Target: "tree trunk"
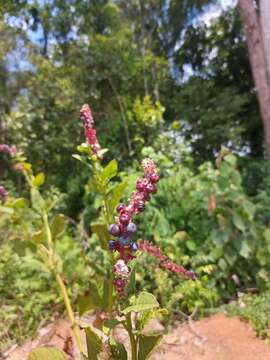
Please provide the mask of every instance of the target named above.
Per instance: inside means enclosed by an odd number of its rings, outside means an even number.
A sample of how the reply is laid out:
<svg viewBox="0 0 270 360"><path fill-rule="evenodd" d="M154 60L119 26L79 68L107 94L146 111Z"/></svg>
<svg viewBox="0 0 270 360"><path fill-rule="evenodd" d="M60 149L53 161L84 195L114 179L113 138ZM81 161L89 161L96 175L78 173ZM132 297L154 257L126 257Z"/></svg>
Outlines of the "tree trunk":
<svg viewBox="0 0 270 360"><path fill-rule="evenodd" d="M260 0L260 17L262 36L265 55L265 58L267 66L268 76L268 81L270 85L270 1L268 0Z"/></svg>
<svg viewBox="0 0 270 360"><path fill-rule="evenodd" d="M247 42L252 73L256 88L256 91L263 123L264 131L264 136L267 156L270 160L270 90L267 73L267 69L264 50L260 26L259 21L253 0L239 0L239 7L246 33Z"/></svg>

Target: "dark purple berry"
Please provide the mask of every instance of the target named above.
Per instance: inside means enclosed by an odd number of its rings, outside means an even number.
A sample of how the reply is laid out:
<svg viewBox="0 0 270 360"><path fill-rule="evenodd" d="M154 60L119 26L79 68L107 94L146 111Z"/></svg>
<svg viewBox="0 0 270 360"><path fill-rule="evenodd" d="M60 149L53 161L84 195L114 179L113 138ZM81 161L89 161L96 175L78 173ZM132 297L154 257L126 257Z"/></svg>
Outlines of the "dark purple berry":
<svg viewBox="0 0 270 360"><path fill-rule="evenodd" d="M150 176L150 181L154 183L157 183L160 179L159 175L156 173L152 173Z"/></svg>
<svg viewBox="0 0 270 360"><path fill-rule="evenodd" d="M144 201L140 200L136 203L136 207L139 212L140 212L144 211L145 207L145 205Z"/></svg>
<svg viewBox="0 0 270 360"><path fill-rule="evenodd" d="M120 238L119 236L119 242L121 246L126 246L130 244L130 240L129 238L125 236L121 236Z"/></svg>
<svg viewBox="0 0 270 360"><path fill-rule="evenodd" d="M125 286L125 280L123 279L118 278L114 280L114 285L116 286L117 290L123 290Z"/></svg>
<svg viewBox="0 0 270 360"><path fill-rule="evenodd" d="M110 240L109 243L109 249L111 250L115 250L116 248L116 241L112 240Z"/></svg>
<svg viewBox="0 0 270 360"><path fill-rule="evenodd" d="M126 213L122 213L119 218L120 223L124 225L127 225L128 224L130 220L130 216Z"/></svg>
<svg viewBox="0 0 270 360"><path fill-rule="evenodd" d="M126 232L130 235L134 235L136 233L137 229L137 227L135 223L131 222L127 225L126 230Z"/></svg>
<svg viewBox="0 0 270 360"><path fill-rule="evenodd" d="M144 192L145 185L142 179L139 179L136 184L136 188L137 190L142 192L143 190Z"/></svg>
<svg viewBox="0 0 270 360"><path fill-rule="evenodd" d="M152 193L156 192L156 188L154 184L150 183L148 183L145 187L145 191L148 193Z"/></svg>
<svg viewBox="0 0 270 360"><path fill-rule="evenodd" d="M117 208L117 212L120 213L124 211L125 211L126 206L124 205L126 204L119 204Z"/></svg>
<svg viewBox="0 0 270 360"><path fill-rule="evenodd" d="M108 230L109 234L111 234L113 236L119 236L120 234L120 229L118 225L116 224L111 224L110 226L109 224Z"/></svg>
<svg viewBox="0 0 270 360"><path fill-rule="evenodd" d="M138 246L137 243L133 242L132 244L131 242L131 250L135 252L136 251L138 250Z"/></svg>

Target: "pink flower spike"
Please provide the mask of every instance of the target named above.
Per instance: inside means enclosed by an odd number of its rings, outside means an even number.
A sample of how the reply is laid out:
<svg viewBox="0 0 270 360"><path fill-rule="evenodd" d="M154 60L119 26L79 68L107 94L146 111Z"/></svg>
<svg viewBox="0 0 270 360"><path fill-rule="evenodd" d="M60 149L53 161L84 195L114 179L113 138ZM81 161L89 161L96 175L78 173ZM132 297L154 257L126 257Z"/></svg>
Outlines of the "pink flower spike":
<svg viewBox="0 0 270 360"><path fill-rule="evenodd" d="M90 147L93 154L96 155L100 159L102 159L102 156L98 153L101 149L101 147L99 143L96 135L96 131L94 127L94 121L91 110L89 106L90 105L84 104L86 105L83 105L80 111L80 116L84 124L85 136L87 142Z"/></svg>
<svg viewBox="0 0 270 360"><path fill-rule="evenodd" d="M196 280L197 276L196 276L195 272L186 270L184 267L173 262L167 257L163 255L160 249L146 241L145 241L139 244L139 250L145 252L146 252L155 257L159 262L161 266L162 267L171 272L173 272L183 276L186 278L193 279L191 280Z"/></svg>
<svg viewBox="0 0 270 360"><path fill-rule="evenodd" d="M17 150L15 145L10 146L6 144L0 144L0 152L4 152L10 155L11 156L15 156L17 154Z"/></svg>
<svg viewBox="0 0 270 360"><path fill-rule="evenodd" d="M4 203L7 199L8 195L8 193L4 186L0 186L0 201Z"/></svg>

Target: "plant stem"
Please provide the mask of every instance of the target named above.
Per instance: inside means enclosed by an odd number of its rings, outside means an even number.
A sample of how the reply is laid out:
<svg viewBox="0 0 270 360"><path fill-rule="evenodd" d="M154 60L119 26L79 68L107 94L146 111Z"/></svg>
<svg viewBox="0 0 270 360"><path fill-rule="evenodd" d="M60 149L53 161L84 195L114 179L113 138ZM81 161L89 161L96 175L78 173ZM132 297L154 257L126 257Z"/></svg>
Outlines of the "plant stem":
<svg viewBox="0 0 270 360"><path fill-rule="evenodd" d="M70 302L66 287L60 275L56 273L56 279L60 289L65 305L67 313L75 339L81 355L84 354L84 350L80 334L80 330L75 320L75 318Z"/></svg>
<svg viewBox="0 0 270 360"><path fill-rule="evenodd" d="M43 220L46 232L47 241L50 257L51 257L50 262L52 266L52 272L54 273L55 277L60 289L61 295L62 295L68 317L71 324L71 328L76 342L79 350L82 357L83 359L84 350L80 334L80 330L78 325L77 325L73 311L71 305L67 290L63 280L60 274L55 271L53 262L53 258L54 250L51 231L48 220L48 216L46 212L44 212L43 216Z"/></svg>
<svg viewBox="0 0 270 360"><path fill-rule="evenodd" d="M114 264L114 257L111 251L110 253L110 261L111 265L109 281L109 285L108 304L108 311L111 315L112 312L113 304L113 275L112 268ZM106 224L108 227L111 221L111 217L112 217L109 210L109 205L107 199L107 198L105 191L102 195L104 206L104 215L106 222Z"/></svg>
<svg viewBox="0 0 270 360"><path fill-rule="evenodd" d="M132 358L130 359L134 360L137 360L137 341L133 333L133 330L131 317L131 313L128 313L126 316L126 328L129 335L131 347L131 352Z"/></svg>

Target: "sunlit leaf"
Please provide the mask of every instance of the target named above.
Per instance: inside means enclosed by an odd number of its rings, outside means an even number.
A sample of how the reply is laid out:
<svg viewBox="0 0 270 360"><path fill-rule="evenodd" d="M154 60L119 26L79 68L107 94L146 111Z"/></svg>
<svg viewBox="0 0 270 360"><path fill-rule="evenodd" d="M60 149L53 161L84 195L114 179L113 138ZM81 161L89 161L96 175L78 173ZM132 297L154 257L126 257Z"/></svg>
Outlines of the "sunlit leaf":
<svg viewBox="0 0 270 360"><path fill-rule="evenodd" d="M98 354L101 352L102 348L102 341L96 332L95 332L89 327L88 327L84 329L86 334L86 339L88 356L88 360L98 360Z"/></svg>
<svg viewBox="0 0 270 360"><path fill-rule="evenodd" d="M41 172L39 173L38 173L35 177L33 181L33 185L37 187L38 187L42 186L45 180L45 174Z"/></svg>
<svg viewBox="0 0 270 360"><path fill-rule="evenodd" d="M159 343L162 338L162 335L158 334L159 335L140 335L138 345L139 345L138 356L138 360L144 360L148 359L152 352Z"/></svg>
<svg viewBox="0 0 270 360"><path fill-rule="evenodd" d="M109 163L103 170L101 176L102 181L105 181L103 182L108 183L111 179L117 175L118 165L117 166L117 161L114 159L109 162Z"/></svg>
<svg viewBox="0 0 270 360"><path fill-rule="evenodd" d="M65 232L66 224L65 217L64 215L59 213L60 214L55 215L53 219L52 220L51 225L51 229L52 237L55 239L60 236Z"/></svg>
<svg viewBox="0 0 270 360"><path fill-rule="evenodd" d="M126 308L122 311L123 314L127 314L131 312L131 311L138 312L150 309L158 308L159 306L159 304L154 296L150 293L144 291L142 292L141 292L136 300L135 304L130 306Z"/></svg>
<svg viewBox="0 0 270 360"><path fill-rule="evenodd" d="M29 354L27 358L27 360L67 360L67 358L64 353L57 349L56 348L47 346L48 347L42 347L32 350Z"/></svg>

